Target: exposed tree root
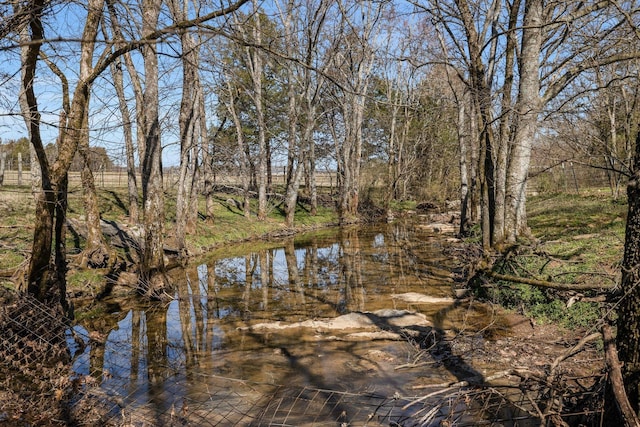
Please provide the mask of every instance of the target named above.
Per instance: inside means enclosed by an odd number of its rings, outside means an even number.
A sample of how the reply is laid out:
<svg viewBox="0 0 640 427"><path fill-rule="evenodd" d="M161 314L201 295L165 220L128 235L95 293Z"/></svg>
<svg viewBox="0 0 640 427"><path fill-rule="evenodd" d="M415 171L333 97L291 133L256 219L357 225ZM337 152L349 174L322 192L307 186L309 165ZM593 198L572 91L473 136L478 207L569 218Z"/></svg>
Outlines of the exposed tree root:
<svg viewBox="0 0 640 427"><path fill-rule="evenodd" d="M618 354L613 334L609 325L605 323L602 327L602 334L604 339L605 349L605 359L607 367L609 371L609 376L611 388L614 396L616 405L624 422L626 427L640 427L640 420L630 404L625 390L621 368L622 365L618 358Z"/></svg>

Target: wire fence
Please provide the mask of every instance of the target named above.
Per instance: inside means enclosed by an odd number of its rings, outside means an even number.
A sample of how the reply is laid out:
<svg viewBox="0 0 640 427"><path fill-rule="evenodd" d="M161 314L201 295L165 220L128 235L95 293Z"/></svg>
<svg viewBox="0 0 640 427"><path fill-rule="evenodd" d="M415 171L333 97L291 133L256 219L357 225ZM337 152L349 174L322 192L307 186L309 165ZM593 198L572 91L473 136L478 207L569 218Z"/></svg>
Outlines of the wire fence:
<svg viewBox="0 0 640 427"><path fill-rule="evenodd" d="M128 184L127 170L121 169L114 171L108 171L102 170L93 172L94 176L95 185L100 188L126 188ZM4 178L0 182L1 185L8 185L31 186L31 174L29 170L23 171L21 173L16 170L4 170ZM324 172L318 171L316 174L316 184L320 187L331 188L336 185L336 174L331 172ZM242 186L242 178L234 174L218 174L214 180L216 185L225 185ZM165 187L170 188L178 183L178 171L174 169L166 170L164 174ZM68 174L70 188L81 188L82 183L81 178L81 172L73 171ZM286 184L286 175L280 171L272 175L272 184L277 186ZM141 182L141 175L137 174L137 182Z"/></svg>
<svg viewBox="0 0 640 427"><path fill-rule="evenodd" d="M549 377L542 371L511 369L480 382L467 381L429 386L414 396L388 395L369 391L331 390L308 386L257 383L208 373L205 379L183 374L182 366L163 366L156 371L148 367L148 382L132 381L132 366L115 366L109 371L99 363L97 368L87 361L81 362L86 346L93 346L90 359L122 351L123 342L98 340L83 329L65 320L60 309L41 303L30 297L4 293L4 303L0 309L0 425L139 426L410 426L535 425L598 425L603 421L605 376L584 378L565 375ZM188 393L182 393L186 384L207 383L206 387L195 388Z"/></svg>

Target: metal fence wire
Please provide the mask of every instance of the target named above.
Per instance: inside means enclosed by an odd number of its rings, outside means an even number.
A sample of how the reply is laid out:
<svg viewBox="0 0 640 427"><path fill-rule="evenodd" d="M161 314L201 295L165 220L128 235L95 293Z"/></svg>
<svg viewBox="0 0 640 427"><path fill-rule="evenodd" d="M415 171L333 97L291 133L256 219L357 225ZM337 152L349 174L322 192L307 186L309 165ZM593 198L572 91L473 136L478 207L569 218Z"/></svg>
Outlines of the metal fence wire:
<svg viewBox="0 0 640 427"><path fill-rule="evenodd" d="M90 340L66 320L59 309L41 303L30 297L11 295L0 308L0 425L15 426L115 426L119 427L186 426L439 426L492 425L499 426L556 425L597 425L602 421L603 379L560 378L553 384L533 376L500 386L461 384L430 389L414 396L384 395L369 391L330 390L317 388L256 383L213 375L207 376L206 387L185 394L175 392L189 383L199 382L199 378L187 375L175 367L164 367L157 377L152 373L138 386L128 378L117 378L117 370L81 373L74 371L74 358L82 351L73 351ZM107 341L102 353L118 351L117 344Z"/></svg>

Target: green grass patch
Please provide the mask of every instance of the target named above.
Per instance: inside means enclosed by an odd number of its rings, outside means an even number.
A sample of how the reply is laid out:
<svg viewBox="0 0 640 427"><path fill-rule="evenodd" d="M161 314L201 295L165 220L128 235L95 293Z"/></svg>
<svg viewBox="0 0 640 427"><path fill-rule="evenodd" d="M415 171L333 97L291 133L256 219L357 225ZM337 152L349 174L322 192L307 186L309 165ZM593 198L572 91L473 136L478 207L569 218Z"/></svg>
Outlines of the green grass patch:
<svg viewBox="0 0 640 427"><path fill-rule="evenodd" d="M210 248L230 241L239 242L269 235L286 229L284 212L281 205L269 205L267 212L268 216L264 221L259 221L256 216L257 210L257 200L251 200L251 218L245 218L242 211L239 207L242 201L240 197L220 194L215 197L213 225L200 221L197 226L197 232L188 237L188 243L198 248ZM331 224L335 224L338 220L336 212L328 208L319 205L317 215L311 215L308 207L298 204L295 216L294 227L305 229ZM201 212L205 210L203 200L200 207ZM229 202L234 199L237 203Z"/></svg>
<svg viewBox="0 0 640 427"><path fill-rule="evenodd" d="M283 209L278 200L272 200L268 208L268 217L264 222L256 219L257 200L251 199L252 216L248 219L244 217L242 211L234 205L226 202L230 199L241 201L240 197L227 194L216 194L214 208L214 221L210 223L198 219L196 232L187 237L188 244L196 248L208 248L230 242L240 242L265 236L286 229ZM0 248L0 268L16 268L24 259L25 255L31 248L35 215L35 204L29 187L0 187L0 241L8 243L5 248ZM101 217L108 220L115 220L125 224L128 214L128 197L126 188L105 189L97 188L97 193ZM335 210L319 205L317 215L311 215L308 206L299 204L295 216L295 227L302 230L337 223L338 219ZM172 235L175 225L176 198L174 190L167 190L165 194L165 228L168 239ZM81 188L74 187L70 189L68 200L68 217L78 219L85 215ZM67 248L70 254L78 253L84 246L84 238L67 232ZM200 199L199 212L204 213L204 200Z"/></svg>
<svg viewBox="0 0 640 427"><path fill-rule="evenodd" d="M526 284L512 284L504 282L500 282L488 290L487 295L490 300L510 310L516 311L529 317L542 324L551 323L557 323L568 329L579 329L588 328L596 324L601 317L599 304L592 302L585 302L579 301L569 305L562 299L548 291Z"/></svg>
<svg viewBox="0 0 640 427"><path fill-rule="evenodd" d="M399 211L413 210L417 207L417 202L414 200L406 200L404 201L391 201L390 204L391 209Z"/></svg>
<svg viewBox="0 0 640 427"><path fill-rule="evenodd" d="M503 274L565 284L585 284L606 287L619 281L621 260L623 255L626 208L626 201L613 201L606 192L594 191L584 195L566 194L547 195L530 198L528 205L528 223L533 234L539 241L534 245L522 244L494 265L494 270ZM498 281L494 286L478 292L485 297L510 309L518 311L542 323L554 322L570 328L590 327L600 318L599 305L591 302L577 302L572 305L566 304L571 293L543 289L529 285ZM585 291L586 296L592 296L597 291Z"/></svg>
<svg viewBox="0 0 640 427"><path fill-rule="evenodd" d="M98 288L105 283L105 271L103 270L85 269L87 270L73 270L68 273L67 278L67 285L70 290L86 288L94 289Z"/></svg>
<svg viewBox="0 0 640 427"><path fill-rule="evenodd" d="M611 232L616 234L623 233L627 209L625 201L613 200L607 195L594 194L583 196L572 194L557 194L552 196L540 196L531 198L528 203L528 223L536 237L542 240L549 241L587 235L595 233Z"/></svg>

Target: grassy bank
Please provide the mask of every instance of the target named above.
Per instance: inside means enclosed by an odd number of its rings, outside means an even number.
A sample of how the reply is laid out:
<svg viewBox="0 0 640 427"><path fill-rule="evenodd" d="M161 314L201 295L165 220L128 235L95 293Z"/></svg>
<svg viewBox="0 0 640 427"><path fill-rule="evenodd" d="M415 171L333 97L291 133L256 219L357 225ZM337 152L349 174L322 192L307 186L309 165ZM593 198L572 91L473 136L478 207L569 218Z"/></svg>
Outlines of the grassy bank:
<svg viewBox="0 0 640 427"><path fill-rule="evenodd" d="M538 196L528 201L528 221L533 237L531 244L517 247L496 261L493 271L501 274L561 284L572 284L587 285L603 289L619 282L624 242L624 232L626 212L626 200L613 201L606 191L593 190L579 195L571 194L559 194ZM561 291L544 289L526 284L507 281L498 281L495 286L483 287L480 292L493 301L531 317L538 323L556 322L568 327L590 327L601 316L598 302L601 294L600 290L580 291Z"/></svg>
<svg viewBox="0 0 640 427"><path fill-rule="evenodd" d="M605 287L618 281L623 250L626 200L613 201L608 192L593 190L579 195L571 194L542 195L530 199L528 205L528 222L534 238L531 245L519 246L495 262L494 271L502 274L566 284L586 284ZM198 221L196 232L188 237L191 254L198 254L230 243L270 237L317 228L337 223L336 212L329 207L320 207L318 216L311 216L305 206L300 206L296 215L296 229L290 230L285 226L283 211L276 205L272 207L266 221L245 218L231 199L237 199L233 194L216 194L214 223ZM499 281L496 286L481 286L478 291L482 296L511 309L533 317L539 322L559 322L569 326L587 326L599 316L598 305L593 300L598 291L574 292L546 290L525 284L503 281ZM0 187L0 283L11 286L10 273L27 259L33 235L34 213L33 199L27 187ZM126 194L124 189L106 190L99 190L100 208L104 219L126 223L127 212L125 206ZM74 271L68 276L70 288L104 280L102 271ZM69 218L80 219L84 214L80 189L74 189L70 194ZM166 237L170 243L174 227L175 197L168 191L165 199L167 204ZM69 233L67 247L70 254L78 253L84 245L83 240Z"/></svg>
<svg viewBox="0 0 640 427"><path fill-rule="evenodd" d="M305 206L299 205L296 214L295 229L286 228L282 207L274 202L265 221L259 221L254 217L247 219L232 200L240 199L233 195L220 193L215 195L214 222L198 221L196 232L188 237L189 253L196 254L232 242L239 242L317 228L337 223L338 218L334 210L329 207L319 206L317 215L313 217ZM33 237L35 216L33 199L29 187L5 186L0 188L0 274L0 283L11 287L10 274L27 259ZM98 195L102 219L116 221L125 225L127 220L127 211L125 202L127 198L125 189L98 189ZM175 194L167 191L165 198L167 215L165 225L166 241L171 242L175 218ZM81 219L84 214L80 189L74 189L69 193L68 219ZM102 273L73 271L68 278L70 286L103 279ZM83 239L72 233L68 233L67 248L70 255L80 252L84 245ZM204 212L204 202L200 203L199 212Z"/></svg>

